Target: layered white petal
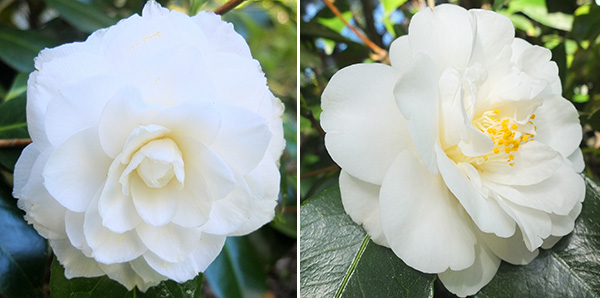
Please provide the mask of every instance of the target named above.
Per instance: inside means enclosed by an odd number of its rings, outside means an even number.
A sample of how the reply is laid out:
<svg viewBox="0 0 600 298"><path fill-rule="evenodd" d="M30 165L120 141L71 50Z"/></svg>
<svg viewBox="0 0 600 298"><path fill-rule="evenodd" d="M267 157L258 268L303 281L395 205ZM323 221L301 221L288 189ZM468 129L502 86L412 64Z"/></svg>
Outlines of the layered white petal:
<svg viewBox="0 0 600 298"><path fill-rule="evenodd" d="M381 186L368 183L351 176L342 170L340 174L339 181L342 200L345 212L357 223L362 225L365 230L370 236L373 241L378 244L383 246L390 247L383 232L380 212L379 195Z"/></svg>
<svg viewBox="0 0 600 298"><path fill-rule="evenodd" d="M515 223L506 212L504 212L497 202L485 196L479 188L463 174L451 160L443 153L439 147L436 147L438 154L438 162L440 173L444 180L445 184L474 221L478 228L487 233L493 233L501 237L508 237L514 234L515 228Z"/></svg>
<svg viewBox="0 0 600 298"><path fill-rule="evenodd" d="M394 88L394 95L397 106L406 120L406 127L410 134L413 143L425 167L433 174L437 174L437 163L434 149L434 145L439 142L438 132L439 126L439 107L438 92L437 88L430 88L437 84L435 66L432 60L428 56L421 54L417 54L414 59L412 64L405 74L398 80ZM370 181L365 179L361 180Z"/></svg>
<svg viewBox="0 0 600 298"><path fill-rule="evenodd" d="M500 264L500 259L484 244L479 244L475 246L476 256L474 264L470 267L459 271L450 270L437 274L446 288L460 297L464 297L475 294L484 286L490 282L496 273Z"/></svg>
<svg viewBox="0 0 600 298"><path fill-rule="evenodd" d="M195 250L187 256L185 260L175 263L167 262L156 255L149 252L144 255L144 258L153 269L160 274L165 276L178 282L183 282L194 277L195 273L204 271L208 266L218 255L225 243L225 236L219 236L203 233L200 240L195 245Z"/></svg>
<svg viewBox="0 0 600 298"><path fill-rule="evenodd" d="M431 174L418 160L415 156L408 151L402 151L391 165L383 182L380 192L380 210L382 226L385 237L392 250L408 265L424 272L433 273L443 272L449 268L453 270L460 270L470 267L475 259L475 250L476 238L467 214L447 188L440 176Z"/></svg>
<svg viewBox="0 0 600 298"><path fill-rule="evenodd" d="M351 175L369 183L380 184L387 169L395 157L397 151L405 147L408 134L403 128L405 122L401 114L395 106L392 89L399 78L399 72L387 66L376 64L361 64L345 68L334 75L325 89L322 96L322 104L321 125L326 132L325 143L333 159Z"/></svg>
<svg viewBox="0 0 600 298"><path fill-rule="evenodd" d="M174 224L168 224L160 227L156 227L145 224L140 224L136 229L137 234L145 246L157 256L164 261L169 262L180 262L184 260L188 254L194 251L199 243L202 236L202 232L199 228L193 229L186 229Z"/></svg>
<svg viewBox="0 0 600 298"><path fill-rule="evenodd" d="M69 210L77 212L82 212L86 210L97 192L103 184L106 178L106 174L110 165L111 161L108 156L104 153L98 139L97 131L91 127L77 133L64 142L61 146L54 151L46 163L42 174L44 178L44 185L48 191L55 199Z"/></svg>

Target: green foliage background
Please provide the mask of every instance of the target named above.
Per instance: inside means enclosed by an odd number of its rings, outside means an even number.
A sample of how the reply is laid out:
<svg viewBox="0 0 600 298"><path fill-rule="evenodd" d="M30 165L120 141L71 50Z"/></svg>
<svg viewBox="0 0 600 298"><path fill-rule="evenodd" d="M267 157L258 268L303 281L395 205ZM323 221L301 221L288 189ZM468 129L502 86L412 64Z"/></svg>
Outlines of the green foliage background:
<svg viewBox="0 0 600 298"><path fill-rule="evenodd" d="M297 14L295 0L247 1L224 15L224 20L232 22L237 32L245 37L255 59L259 60L266 75L270 89L285 104L284 131L287 144L281 160L281 191L276 217L270 224L247 236L228 239L222 253L205 273L183 284L167 281L143 294L137 291L129 292L117 283L105 277L91 279L83 278L68 280L64 278L62 267L54 260L47 244L22 218L23 212L16 207L16 200L11 196L14 165L23 147L0 148L0 264L0 297L154 297L203 297L207 295L219 297L265 297L265 295L292 296L296 293L296 155L296 58L297 54L296 37ZM83 41L94 30L114 25L118 20L140 12L147 0L0 0L0 139L28 138L25 113L27 78L33 67L33 59L41 49L75 41ZM162 5L192 15L201 10L214 10L224 4L226 0L158 0ZM206 279L210 286L206 290Z"/></svg>
<svg viewBox="0 0 600 298"><path fill-rule="evenodd" d="M323 132L319 125L320 107L320 96L332 75L340 69L351 64L365 62L380 62L381 58L377 56L320 0L300 0L300 147L300 194L303 204L301 208L301 247L300 251L301 295L308 297L372 297L367 293L381 293L382 297L416 297L453 297L433 275L420 274L402 263L389 249L375 247L362 230L341 209L338 187L339 168L326 152L323 141ZM510 18L516 28L516 35L530 42L550 49L559 68L564 97L572 101L579 111L584 130L584 138L581 145L586 163L585 173L589 178L584 210L577 222L575 232L562 240L552 250L544 251L529 266L513 266L503 263L496 278L476 297L600 297L600 214L597 210L598 190L594 180L598 181L600 170L600 14L599 1L587 0L452 0L435 2L439 4L448 2L469 8L482 8L496 11ZM410 18L427 4L425 0L336 0L334 4L346 20L363 32L368 39L387 51L392 40L407 33ZM387 256L392 256L385 266L374 265ZM582 241L577 234L584 234Z"/></svg>

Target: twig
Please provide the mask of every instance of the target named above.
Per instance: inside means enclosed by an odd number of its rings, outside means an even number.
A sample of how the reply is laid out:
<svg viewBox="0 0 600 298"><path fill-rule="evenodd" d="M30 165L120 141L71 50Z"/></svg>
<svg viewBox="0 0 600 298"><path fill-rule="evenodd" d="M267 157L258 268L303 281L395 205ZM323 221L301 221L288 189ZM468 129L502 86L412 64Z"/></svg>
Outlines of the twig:
<svg viewBox="0 0 600 298"><path fill-rule="evenodd" d="M319 174L320 174L332 171L339 169L339 166L335 164L328 167L317 170L302 174L300 177L302 179L318 175Z"/></svg>
<svg viewBox="0 0 600 298"><path fill-rule="evenodd" d="M427 5L428 3L429 8L433 10L435 6L435 0L427 0Z"/></svg>
<svg viewBox="0 0 600 298"><path fill-rule="evenodd" d="M221 15L223 15L241 4L241 3L245 1L246 0L231 0L229 1L220 7L215 10L214 13Z"/></svg>
<svg viewBox="0 0 600 298"><path fill-rule="evenodd" d="M30 139L0 139L0 148L17 148L24 147L31 143L33 141Z"/></svg>
<svg viewBox="0 0 600 298"><path fill-rule="evenodd" d="M322 0L334 14L351 30L374 52L375 52L380 60L384 60L388 55L387 51L381 48L374 43L361 33L353 26L346 20L344 18L340 12L330 0Z"/></svg>
<svg viewBox="0 0 600 298"><path fill-rule="evenodd" d="M314 115L311 110L309 110L305 113L305 117L311 122L312 126L316 129L320 136L324 138L325 136L325 132L318 122L314 116Z"/></svg>

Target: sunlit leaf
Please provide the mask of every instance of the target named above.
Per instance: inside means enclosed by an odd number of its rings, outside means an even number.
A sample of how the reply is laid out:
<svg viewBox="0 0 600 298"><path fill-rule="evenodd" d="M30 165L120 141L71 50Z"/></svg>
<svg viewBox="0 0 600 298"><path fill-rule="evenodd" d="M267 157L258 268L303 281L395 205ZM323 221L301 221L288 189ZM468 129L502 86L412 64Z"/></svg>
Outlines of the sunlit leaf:
<svg viewBox="0 0 600 298"><path fill-rule="evenodd" d="M552 13L548 13L545 0L513 0L509 2L508 10L513 13L520 12L526 15L532 19L540 23L550 27L567 31L570 31L573 23L573 16L559 12Z"/></svg>

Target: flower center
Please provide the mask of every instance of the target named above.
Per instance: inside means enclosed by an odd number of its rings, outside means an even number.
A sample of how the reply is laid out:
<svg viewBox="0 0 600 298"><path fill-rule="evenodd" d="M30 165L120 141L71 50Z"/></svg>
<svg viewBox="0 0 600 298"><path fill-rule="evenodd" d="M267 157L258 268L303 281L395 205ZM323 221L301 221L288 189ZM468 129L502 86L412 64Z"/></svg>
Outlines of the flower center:
<svg viewBox="0 0 600 298"><path fill-rule="evenodd" d="M509 118L499 118L500 110L497 109L483 113L478 119L474 119L473 125L491 138L494 143L494 148L488 153L474 158L481 159L485 162L508 162L510 166L514 166L514 162L515 154L518 150L520 146L534 139L536 129L538 128L532 123L535 118L535 114L531 115L526 123L520 124ZM476 164L483 163L481 161Z"/></svg>
<svg viewBox="0 0 600 298"><path fill-rule="evenodd" d="M501 112L498 108L484 113L479 117L472 121L473 126L491 138L494 144L492 150L480 156L469 157L464 155L457 146L449 148L448 156L453 156L455 161L465 162L470 163L475 166L483 164L496 163L507 163L511 166L515 166L515 153L519 150L520 146L534 140L536 128L533 122L536 116L533 113L525 123L520 123L508 117L501 117Z"/></svg>

